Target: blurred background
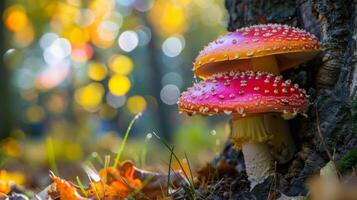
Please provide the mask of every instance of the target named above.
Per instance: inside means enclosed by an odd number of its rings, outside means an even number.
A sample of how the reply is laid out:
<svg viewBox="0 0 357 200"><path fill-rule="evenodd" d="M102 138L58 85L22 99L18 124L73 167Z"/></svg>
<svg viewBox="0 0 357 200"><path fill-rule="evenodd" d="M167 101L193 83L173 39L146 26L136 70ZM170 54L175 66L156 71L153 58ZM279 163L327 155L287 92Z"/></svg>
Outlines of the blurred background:
<svg viewBox="0 0 357 200"><path fill-rule="evenodd" d="M188 117L178 114L176 103L180 93L197 81L192 74L192 62L203 46L225 32L226 14L223 1L215 0L1 0L0 5L2 16L0 45L2 60L0 68L0 168L17 173L20 182L29 184L36 189L48 184L48 168L66 178L73 179L76 175L83 176L81 164L88 161L99 162L106 155L114 156L118 150L127 127L136 114L142 112L141 116L134 125L125 148L123 158L134 160L137 166L166 172L169 158L169 151L150 133L155 132L175 146L175 151L184 162L185 151L194 169L211 159L220 151L227 137L227 118Z"/></svg>

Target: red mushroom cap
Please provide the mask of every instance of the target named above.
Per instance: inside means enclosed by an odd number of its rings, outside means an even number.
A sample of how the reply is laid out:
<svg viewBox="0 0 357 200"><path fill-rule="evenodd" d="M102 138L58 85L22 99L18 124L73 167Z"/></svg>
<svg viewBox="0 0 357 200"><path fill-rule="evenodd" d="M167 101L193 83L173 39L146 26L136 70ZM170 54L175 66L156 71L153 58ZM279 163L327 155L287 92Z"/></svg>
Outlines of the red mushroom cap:
<svg viewBox="0 0 357 200"><path fill-rule="evenodd" d="M264 25L256 25L239 29L234 32L227 33L211 43L202 50L197 57L194 63L194 68L195 74L202 77L206 77L214 73L228 71L238 71L253 70L250 68L250 60L248 59L266 56L275 55L279 66L279 70L283 71L296 66L310 59L316 55L319 50L320 46L319 42L315 36L301 29L286 25L276 24L266 24Z"/></svg>
<svg viewBox="0 0 357 200"><path fill-rule="evenodd" d="M215 74L212 77L195 84L185 92L183 92L178 102L179 110L190 114L196 114L209 115L225 113L226 114L237 113L243 116L261 113L275 112L294 113L304 112L307 108L308 102L307 96L304 90L299 88L297 84L292 85L290 80L284 81L281 76L277 76L264 72L257 72L249 71L247 72L230 72Z"/></svg>

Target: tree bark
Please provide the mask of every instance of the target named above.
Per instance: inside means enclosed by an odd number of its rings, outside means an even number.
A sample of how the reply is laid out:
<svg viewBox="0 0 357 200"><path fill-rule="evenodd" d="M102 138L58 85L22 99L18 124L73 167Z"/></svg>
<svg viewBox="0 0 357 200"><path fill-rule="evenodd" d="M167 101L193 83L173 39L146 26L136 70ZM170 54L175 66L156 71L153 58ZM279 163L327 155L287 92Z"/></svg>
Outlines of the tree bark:
<svg viewBox="0 0 357 200"><path fill-rule="evenodd" d="M353 100L356 95L357 71L357 42L357 1L349 0L334 1L324 0L226 0L226 7L229 14L228 30L233 31L239 28L255 24L268 23L277 23L286 24L302 28L315 35L320 39L322 48L320 55L310 62L303 64L300 68L284 72L283 76L300 85L308 91L310 96L309 118L298 117L288 123L291 129L298 147L298 151L291 162L283 166L277 166L276 170L278 181L271 179L249 194L251 198L267 199L270 188L265 186L275 181L277 183L276 190L290 196L307 195L306 180L316 173L332 158L337 163L350 151L357 148L357 140L354 125L355 113L352 108ZM243 163L241 153L234 150L228 143L220 156L212 162L216 164L223 160L235 166ZM349 166L341 173L348 173Z"/></svg>
<svg viewBox="0 0 357 200"><path fill-rule="evenodd" d="M12 117L10 109L10 101L9 76L9 72L6 66L5 61L4 52L5 54L5 42L3 41L6 41L5 36L5 28L3 24L4 23L0 23L0 38L2 38L2 42L0 44L0 139L5 137L8 136L11 130L12 126ZM5 1L0 1L0 14L1 12L2 14L5 9Z"/></svg>

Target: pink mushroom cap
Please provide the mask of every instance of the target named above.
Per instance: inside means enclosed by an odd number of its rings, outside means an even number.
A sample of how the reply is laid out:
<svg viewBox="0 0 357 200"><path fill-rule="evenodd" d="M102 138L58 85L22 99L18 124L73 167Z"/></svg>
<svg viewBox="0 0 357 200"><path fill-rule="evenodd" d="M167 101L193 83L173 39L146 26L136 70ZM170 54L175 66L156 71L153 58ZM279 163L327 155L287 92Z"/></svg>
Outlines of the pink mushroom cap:
<svg viewBox="0 0 357 200"><path fill-rule="evenodd" d="M292 84L290 80L283 80L282 76L277 76L269 73L248 71L249 72L228 72L216 74L209 78L196 83L181 95L178 102L180 112L185 112L190 115L194 114L209 115L220 114L224 113L229 115L230 114L238 113L242 116L273 112L290 113L302 113L306 111L308 104L308 97L305 91L296 84Z"/></svg>

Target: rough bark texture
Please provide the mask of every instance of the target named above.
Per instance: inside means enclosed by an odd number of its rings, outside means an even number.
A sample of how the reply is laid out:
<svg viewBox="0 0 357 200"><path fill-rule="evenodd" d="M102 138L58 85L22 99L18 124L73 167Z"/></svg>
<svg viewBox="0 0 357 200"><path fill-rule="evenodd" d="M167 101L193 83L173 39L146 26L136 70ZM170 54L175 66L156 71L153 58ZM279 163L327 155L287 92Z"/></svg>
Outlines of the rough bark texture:
<svg viewBox="0 0 357 200"><path fill-rule="evenodd" d="M357 49L356 45L357 35L357 1L347 0L334 1L326 0L226 0L226 5L229 15L228 31L232 31L238 28L260 23L280 23L300 27L314 34L320 39L322 46L321 54L311 61L303 65L298 69L285 72L283 76L290 79L309 91L311 104L309 111L309 118L299 117L289 122L298 147L298 151L291 162L283 166L278 165L276 169L276 176L266 180L264 184L258 185L253 191L238 192L229 198L234 199L266 199L272 196L272 192L280 192L290 196L307 195L306 180L313 175L318 173L321 168L333 157L338 165L343 157L347 155L350 151L357 148L357 139L354 127L355 112L352 108L353 100L356 94L357 70ZM241 153L234 150L228 144L220 156L212 162L217 165L222 160L234 166L243 166L243 161ZM342 173L347 173L351 166L342 166ZM230 199L225 197L223 191L222 195L217 195L215 199Z"/></svg>

